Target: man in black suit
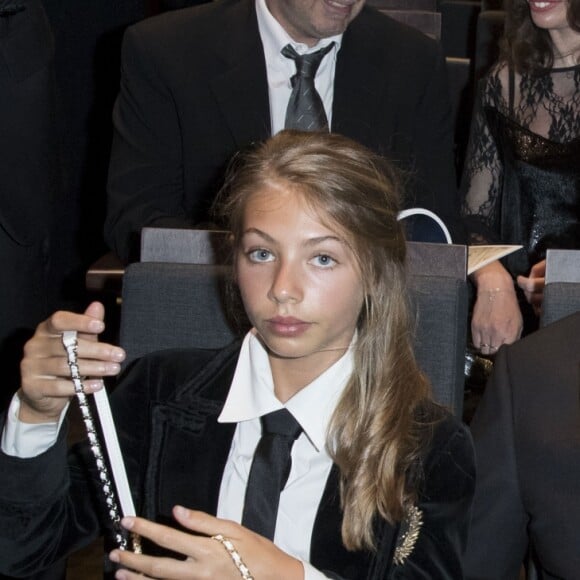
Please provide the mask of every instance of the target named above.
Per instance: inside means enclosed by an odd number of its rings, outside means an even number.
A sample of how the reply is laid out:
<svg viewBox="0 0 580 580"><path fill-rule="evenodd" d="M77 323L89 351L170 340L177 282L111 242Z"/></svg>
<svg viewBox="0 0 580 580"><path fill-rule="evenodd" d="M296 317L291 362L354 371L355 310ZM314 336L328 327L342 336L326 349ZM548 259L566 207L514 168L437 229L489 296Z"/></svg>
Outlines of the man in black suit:
<svg viewBox="0 0 580 580"><path fill-rule="evenodd" d="M285 60L278 52L287 42L299 48L325 46L333 39L336 44L320 66L316 81L322 96L332 131L342 133L391 158L407 171L408 181L406 207L418 205L433 210L450 225L456 241L461 241L456 217L455 178L452 149L452 123L444 60L436 42L364 5L366 0L222 0L149 19L127 30L123 49L121 90L114 111L115 134L109 171L108 212L105 228L106 241L126 262L133 258L140 231L146 225L185 227L207 222L208 208L223 180L225 166L235 152L280 130L284 123L279 109L287 104L291 75L280 77ZM319 77L326 75L326 86L320 89ZM286 89L286 103L279 101Z"/></svg>
<svg viewBox="0 0 580 580"><path fill-rule="evenodd" d="M505 580L517 578L529 542L541 579L578 578L580 571L579 527L580 516L580 312L551 325L500 351L497 357L493 374L472 424L477 460L476 493L466 561L466 578L473 580Z"/></svg>
<svg viewBox="0 0 580 580"><path fill-rule="evenodd" d="M3 379L0 391L0 409L6 405L19 383L19 362L22 357L22 346L38 323L46 317L50 303L48 292L48 260L51 200L55 189L58 160L55 133L55 90L53 74L54 45L51 30L39 0L0 0L0 270L2 277L0 284L0 363L2 367Z"/></svg>

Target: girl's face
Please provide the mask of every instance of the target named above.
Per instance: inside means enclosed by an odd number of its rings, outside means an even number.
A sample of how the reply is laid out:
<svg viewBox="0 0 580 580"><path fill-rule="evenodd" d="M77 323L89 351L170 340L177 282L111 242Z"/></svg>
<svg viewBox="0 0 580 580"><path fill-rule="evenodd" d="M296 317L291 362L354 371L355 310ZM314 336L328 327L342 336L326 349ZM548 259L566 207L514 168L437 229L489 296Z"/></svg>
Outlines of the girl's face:
<svg viewBox="0 0 580 580"><path fill-rule="evenodd" d="M288 183L277 180L259 189L249 197L245 208L242 240L236 256L237 278L245 308L251 321L269 352L270 358L298 360L302 364L322 372L342 356L352 339L364 298L363 285L355 257L339 228L329 228L321 222L316 212L309 208L298 190Z"/></svg>

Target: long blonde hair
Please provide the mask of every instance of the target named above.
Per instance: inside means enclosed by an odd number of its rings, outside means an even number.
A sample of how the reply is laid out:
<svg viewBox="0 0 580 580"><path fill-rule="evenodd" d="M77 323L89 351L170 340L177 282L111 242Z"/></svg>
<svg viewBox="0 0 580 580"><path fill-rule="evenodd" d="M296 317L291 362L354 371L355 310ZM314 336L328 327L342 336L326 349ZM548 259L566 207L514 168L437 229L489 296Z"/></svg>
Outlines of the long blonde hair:
<svg viewBox="0 0 580 580"><path fill-rule="evenodd" d="M336 134L283 131L237 160L216 203L217 214L226 219L226 226L233 233L234 247L239 244L246 200L262 185L272 180L288 182L298 190L330 227L338 227L344 232L358 263L365 293L364 305L359 317L354 355L355 369L333 415L327 439L329 451L341 474L341 500L344 513L342 528L343 543L349 549L374 548L373 519L378 515L392 522L401 521L407 506L416 499L416 490L409 475L418 460L425 437L417 413L421 403L429 396L429 384L417 366L413 353L405 274L405 238L397 217L399 206L399 175L392 165L355 142Z"/></svg>

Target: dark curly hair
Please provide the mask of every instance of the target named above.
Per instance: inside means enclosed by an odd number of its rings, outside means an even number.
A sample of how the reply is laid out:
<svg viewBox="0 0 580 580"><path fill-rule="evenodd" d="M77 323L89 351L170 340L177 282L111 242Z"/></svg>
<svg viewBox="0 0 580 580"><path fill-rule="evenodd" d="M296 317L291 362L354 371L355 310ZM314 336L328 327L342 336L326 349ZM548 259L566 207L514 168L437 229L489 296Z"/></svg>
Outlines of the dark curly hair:
<svg viewBox="0 0 580 580"><path fill-rule="evenodd" d="M552 68L554 61L552 42L548 31L537 27L532 20L527 0L506 0L506 21L504 35L501 46L501 59L507 62L519 73L527 73L540 74ZM580 32L580 0L569 0L567 15L568 23L573 30Z"/></svg>

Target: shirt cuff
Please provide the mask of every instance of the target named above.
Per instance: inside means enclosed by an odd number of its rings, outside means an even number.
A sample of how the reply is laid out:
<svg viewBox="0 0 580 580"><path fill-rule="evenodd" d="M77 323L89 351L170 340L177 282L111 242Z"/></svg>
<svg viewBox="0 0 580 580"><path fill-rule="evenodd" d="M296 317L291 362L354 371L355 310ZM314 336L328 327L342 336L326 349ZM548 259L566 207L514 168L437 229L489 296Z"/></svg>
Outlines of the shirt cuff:
<svg viewBox="0 0 580 580"><path fill-rule="evenodd" d="M328 577L314 567L309 563L302 561L303 566L304 570L304 580L319 580L328 579Z"/></svg>
<svg viewBox="0 0 580 580"><path fill-rule="evenodd" d="M58 422L42 423L37 424L25 423L18 419L20 407L20 399L17 392L13 397L8 410L5 426L2 434L1 449L7 455L24 459L35 457L43 453L56 443L59 431L65 418L68 405L63 409Z"/></svg>

